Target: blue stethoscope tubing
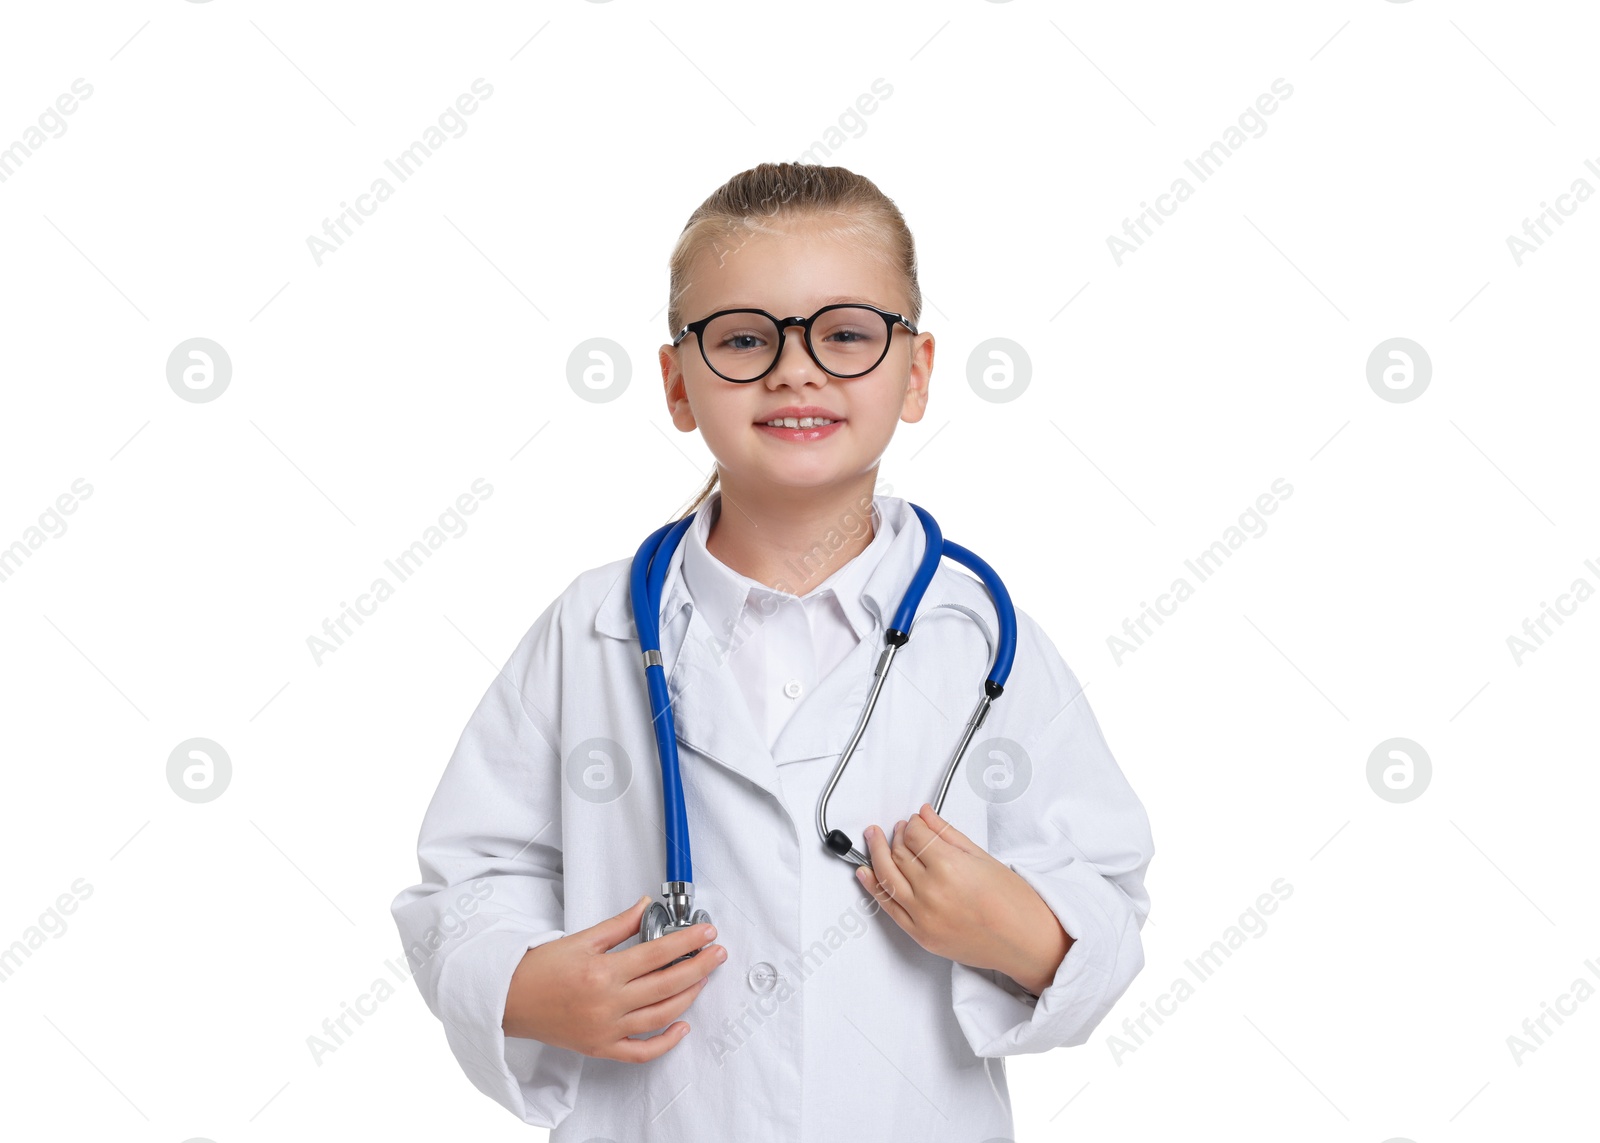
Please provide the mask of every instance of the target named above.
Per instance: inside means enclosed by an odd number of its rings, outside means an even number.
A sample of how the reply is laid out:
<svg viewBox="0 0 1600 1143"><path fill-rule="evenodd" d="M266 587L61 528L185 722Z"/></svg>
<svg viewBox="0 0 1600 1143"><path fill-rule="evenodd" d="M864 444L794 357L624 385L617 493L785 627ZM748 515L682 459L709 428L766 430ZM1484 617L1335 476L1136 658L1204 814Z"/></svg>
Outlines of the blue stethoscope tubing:
<svg viewBox="0 0 1600 1143"><path fill-rule="evenodd" d="M633 559L630 578L630 595L644 663L655 737L662 771L668 881L692 882L692 861L675 732L666 674L660 652L659 599L668 564L684 532L693 524L693 514L656 530L643 543ZM665 543L666 547L658 561L655 557Z"/></svg>
<svg viewBox="0 0 1600 1143"><path fill-rule="evenodd" d="M661 888L667 904L653 903L641 923L641 938L648 939L709 919L703 910L693 911L692 858L669 689L660 647L660 597L670 562L682 538L697 517L693 514L657 528L639 547L630 568L630 600L641 649L662 777L668 878ZM865 731L896 651L909 640L917 609L943 557L947 555L976 574L992 597L999 623L997 646L983 693L944 772L934 810L940 811L954 773L993 700L1001 695L1013 663L1016 640L1016 617L1009 593L993 568L965 547L946 540L932 516L918 505L910 504L922 526L926 541L922 559L885 634L885 647L876 666L871 690L849 741L818 803L818 830L828 849L854 865L870 865L870 858L858 850L844 832L827 828L826 804Z"/></svg>

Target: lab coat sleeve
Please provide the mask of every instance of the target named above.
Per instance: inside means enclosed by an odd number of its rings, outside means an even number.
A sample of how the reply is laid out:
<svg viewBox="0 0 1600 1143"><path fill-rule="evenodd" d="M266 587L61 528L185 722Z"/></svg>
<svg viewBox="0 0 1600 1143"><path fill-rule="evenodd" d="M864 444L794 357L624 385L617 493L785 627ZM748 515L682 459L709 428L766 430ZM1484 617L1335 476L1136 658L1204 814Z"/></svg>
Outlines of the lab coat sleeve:
<svg viewBox="0 0 1600 1143"><path fill-rule="evenodd" d="M561 760L553 745L560 737L549 716L559 712L559 598L537 621L490 684L461 735L423 819L417 847L421 882L401 892L390 907L418 986L430 1010L442 1021L450 1049L473 1085L529 1124L555 1127L573 1110L584 1056L530 1039L505 1036L501 1027L511 975L527 950L564 935L563 855L561 845Z"/></svg>
<svg viewBox="0 0 1600 1143"><path fill-rule="evenodd" d="M1073 940L1051 983L1037 999L1005 974L952 962L953 1011L970 1046L978 1057L1041 1052L1084 1043L1141 970L1145 962L1140 934L1150 903L1143 878L1154 851L1147 814L1113 757L1078 682L1043 631L1019 611L1016 667L1030 669L1037 676L1025 682L1017 670L1000 701L1026 704L1011 726L1027 764L1016 763L1014 778L1027 784L1013 799L988 803L989 852L1024 878L1047 904Z"/></svg>

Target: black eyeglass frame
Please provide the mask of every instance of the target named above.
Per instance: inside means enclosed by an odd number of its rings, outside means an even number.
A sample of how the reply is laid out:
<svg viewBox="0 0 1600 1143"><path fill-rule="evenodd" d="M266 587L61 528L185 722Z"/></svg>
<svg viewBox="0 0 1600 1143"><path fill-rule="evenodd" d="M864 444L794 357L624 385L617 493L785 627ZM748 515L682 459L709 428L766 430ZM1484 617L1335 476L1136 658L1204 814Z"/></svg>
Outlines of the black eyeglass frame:
<svg viewBox="0 0 1600 1143"><path fill-rule="evenodd" d="M672 346L677 347L690 332L695 334L703 361L718 377L736 384L748 384L762 379L773 370L781 359L786 329L791 326L802 327L804 347L815 364L830 376L839 379L854 379L870 373L881 365L892 345L892 337L896 324L903 325L913 336L920 331L904 315L891 312L864 302L845 302L824 306L809 317L793 316L781 319L762 309L745 307L719 311L684 326L673 339ZM812 326L824 313L841 308L868 309L885 319L886 335L883 353L869 368L853 374L839 374L829 369L820 360L812 342ZM720 317L736 313L758 314L766 318L777 328L777 349L767 369L754 378L738 379L728 377L711 364L703 343L703 333L709 323Z"/></svg>

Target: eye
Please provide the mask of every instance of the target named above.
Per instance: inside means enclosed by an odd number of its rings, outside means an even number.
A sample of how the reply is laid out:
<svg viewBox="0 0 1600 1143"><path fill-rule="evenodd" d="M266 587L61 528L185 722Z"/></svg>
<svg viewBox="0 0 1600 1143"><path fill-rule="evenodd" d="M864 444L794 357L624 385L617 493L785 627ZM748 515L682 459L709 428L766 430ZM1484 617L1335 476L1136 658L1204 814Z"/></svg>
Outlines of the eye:
<svg viewBox="0 0 1600 1143"><path fill-rule="evenodd" d="M721 338L718 344L723 347L737 351L746 351L758 348L765 343L764 338L759 334L751 332L737 332L728 334Z"/></svg>

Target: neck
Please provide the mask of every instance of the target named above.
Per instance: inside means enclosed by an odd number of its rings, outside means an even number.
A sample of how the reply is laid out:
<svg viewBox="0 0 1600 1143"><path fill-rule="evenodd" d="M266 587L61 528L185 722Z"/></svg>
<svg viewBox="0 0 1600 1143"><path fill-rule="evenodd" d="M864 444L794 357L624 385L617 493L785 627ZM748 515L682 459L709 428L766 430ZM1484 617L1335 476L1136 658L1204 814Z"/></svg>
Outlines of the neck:
<svg viewBox="0 0 1600 1143"><path fill-rule="evenodd" d="M839 486L808 490L798 501L793 490L781 488L754 489L722 482L720 508L707 540L707 549L727 567L768 587L802 596L866 549L874 537L872 502L877 468Z"/></svg>

